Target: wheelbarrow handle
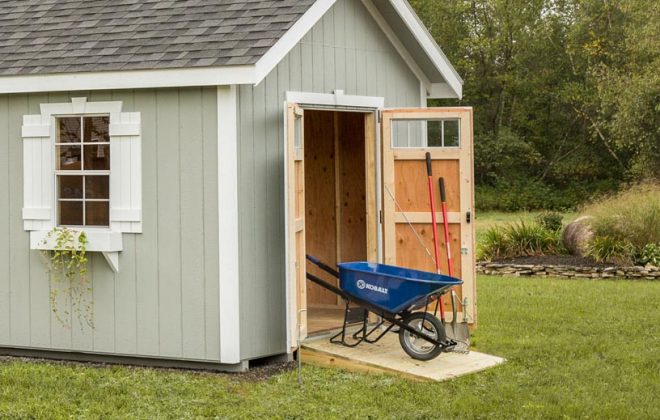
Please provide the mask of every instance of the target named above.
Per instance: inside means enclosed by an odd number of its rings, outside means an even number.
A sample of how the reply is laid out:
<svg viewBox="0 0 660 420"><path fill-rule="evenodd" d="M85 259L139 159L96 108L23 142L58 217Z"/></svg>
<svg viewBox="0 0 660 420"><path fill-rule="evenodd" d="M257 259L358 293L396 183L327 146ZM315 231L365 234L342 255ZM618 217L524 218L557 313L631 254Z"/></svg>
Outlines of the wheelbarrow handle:
<svg viewBox="0 0 660 420"><path fill-rule="evenodd" d="M311 255L306 255L307 260L317 266L324 271L337 278L339 278L339 272L321 261L317 258Z"/></svg>

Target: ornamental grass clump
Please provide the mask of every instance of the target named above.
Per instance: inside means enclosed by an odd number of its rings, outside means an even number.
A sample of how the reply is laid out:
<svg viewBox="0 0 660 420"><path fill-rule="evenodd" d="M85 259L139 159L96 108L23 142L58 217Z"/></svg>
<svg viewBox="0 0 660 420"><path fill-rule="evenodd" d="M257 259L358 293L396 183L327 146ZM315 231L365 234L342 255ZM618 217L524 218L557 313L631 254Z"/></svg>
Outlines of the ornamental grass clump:
<svg viewBox="0 0 660 420"><path fill-rule="evenodd" d="M591 216L589 223L593 232L593 238L589 244L588 249L589 255L598 261L615 263L620 265L643 264L657 265L660 260L660 207L660 183L646 183L634 186L629 189L590 205L583 209L583 213Z"/></svg>
<svg viewBox="0 0 660 420"><path fill-rule="evenodd" d="M531 256L560 255L567 253L561 242L561 229L549 229L537 222L527 223L523 221L518 222L502 226L494 226L487 230L480 245L479 252L479 259L485 260L507 258Z"/></svg>

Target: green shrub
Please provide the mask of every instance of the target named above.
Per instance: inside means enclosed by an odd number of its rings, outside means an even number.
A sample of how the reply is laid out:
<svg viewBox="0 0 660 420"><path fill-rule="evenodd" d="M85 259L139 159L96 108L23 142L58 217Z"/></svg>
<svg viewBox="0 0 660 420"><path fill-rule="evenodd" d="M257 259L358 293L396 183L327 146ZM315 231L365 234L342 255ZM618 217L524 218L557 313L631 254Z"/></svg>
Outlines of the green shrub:
<svg viewBox="0 0 660 420"><path fill-rule="evenodd" d="M511 247L509 239L502 227L498 226L493 226L486 231L479 245L478 252L478 260L489 259L508 256L509 250Z"/></svg>
<svg viewBox="0 0 660 420"><path fill-rule="evenodd" d="M607 236L597 236L589 243L588 250L588 254L598 262L608 262L615 263L619 265L629 265L633 263L631 256L633 251L632 245L627 241Z"/></svg>
<svg viewBox="0 0 660 420"><path fill-rule="evenodd" d="M488 229L485 233L479 248L479 259L487 259L508 258L524 256L530 256L553 255L565 254L565 250L562 244L561 237L561 230L549 230L537 223L527 223L522 221L502 226L495 226Z"/></svg>
<svg viewBox="0 0 660 420"><path fill-rule="evenodd" d="M655 248L646 246L660 244L660 184L647 183L638 185L586 207L582 212L592 217L590 222L594 235L589 254L597 260L624 263L644 264L644 254L645 250L652 255Z"/></svg>
<svg viewBox="0 0 660 420"><path fill-rule="evenodd" d="M561 188L544 183L540 181L525 179L511 181L500 181L493 185L476 185L476 208L481 211L501 211L506 212L544 210L552 210L559 211L575 209L594 197L598 197L610 192L618 185L614 182L607 181L579 184Z"/></svg>
<svg viewBox="0 0 660 420"><path fill-rule="evenodd" d="M536 216L536 222L541 226L547 230L554 232L560 231L563 227L563 221L564 215L560 213L556 212L545 212Z"/></svg>
<svg viewBox="0 0 660 420"><path fill-rule="evenodd" d="M641 252L636 256L636 260L638 264L642 265L646 265L648 264L656 267L660 266L660 242L655 244L647 244Z"/></svg>

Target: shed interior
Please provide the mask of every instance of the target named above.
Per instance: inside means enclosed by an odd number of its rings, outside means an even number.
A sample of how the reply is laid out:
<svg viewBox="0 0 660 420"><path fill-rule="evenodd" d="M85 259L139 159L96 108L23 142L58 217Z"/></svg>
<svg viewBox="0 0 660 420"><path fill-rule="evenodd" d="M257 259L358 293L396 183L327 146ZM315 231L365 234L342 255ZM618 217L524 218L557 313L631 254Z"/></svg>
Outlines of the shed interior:
<svg viewBox="0 0 660 420"><path fill-rule="evenodd" d="M305 171L306 251L332 266L340 262L368 260L367 241L367 165L366 146L369 136L365 135L369 114L354 112L306 110L304 120L305 154L304 159ZM343 303L338 296L308 280L307 285L308 329L309 335L341 327L343 320ZM335 285L339 282L308 262L307 270Z"/></svg>

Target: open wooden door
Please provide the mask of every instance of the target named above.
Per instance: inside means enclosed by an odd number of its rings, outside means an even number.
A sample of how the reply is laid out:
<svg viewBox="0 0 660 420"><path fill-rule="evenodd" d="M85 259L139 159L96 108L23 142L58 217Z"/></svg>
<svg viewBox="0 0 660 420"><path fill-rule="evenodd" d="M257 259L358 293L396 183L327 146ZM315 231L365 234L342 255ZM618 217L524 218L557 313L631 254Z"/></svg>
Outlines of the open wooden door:
<svg viewBox="0 0 660 420"><path fill-rule="evenodd" d="M287 104L286 109L287 146L286 153L286 201L287 223L286 231L287 245L287 274L288 326L288 338L290 350L296 350L300 341L307 337L306 258L305 233L305 183L304 160L304 110L295 104Z"/></svg>
<svg viewBox="0 0 660 420"><path fill-rule="evenodd" d="M439 178L444 176L447 194L450 242L456 277L464 281L462 288L456 291L461 298L467 298L467 316L470 323L476 323L476 277L473 215L474 209L472 108L436 108L432 109L407 109L385 110L382 115L383 167L383 234L384 262L388 264L434 272L434 261L425 248L433 254L432 228L426 166L426 153L431 152L435 192L437 203L436 208L440 210ZM448 274L442 223L442 212L437 214L442 274ZM445 310L451 310L449 299L445 299ZM464 318L459 306L460 320Z"/></svg>

